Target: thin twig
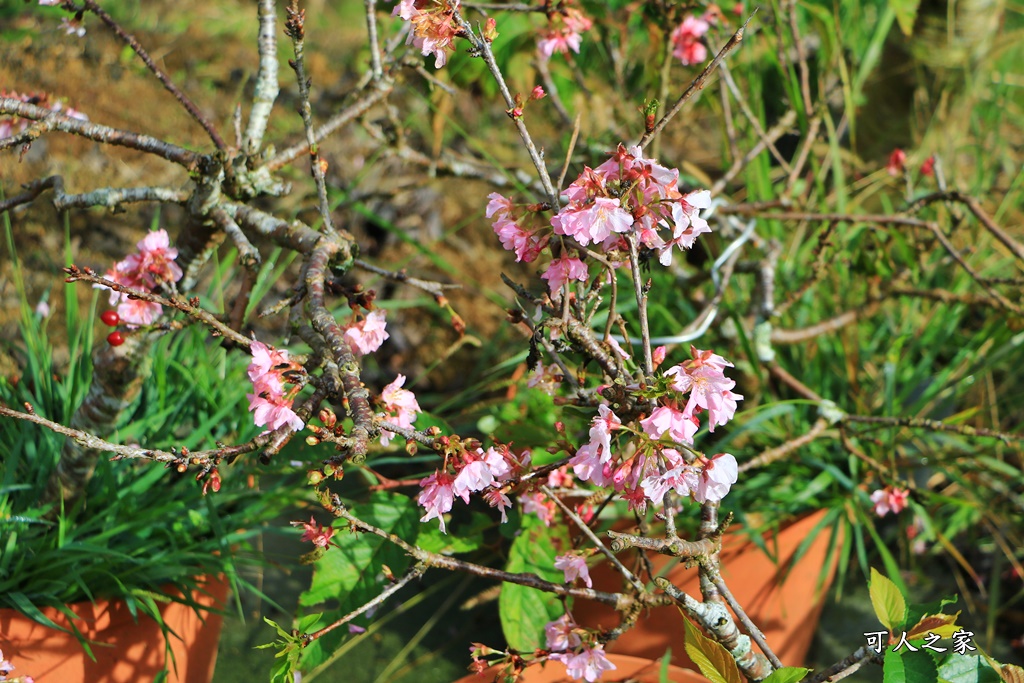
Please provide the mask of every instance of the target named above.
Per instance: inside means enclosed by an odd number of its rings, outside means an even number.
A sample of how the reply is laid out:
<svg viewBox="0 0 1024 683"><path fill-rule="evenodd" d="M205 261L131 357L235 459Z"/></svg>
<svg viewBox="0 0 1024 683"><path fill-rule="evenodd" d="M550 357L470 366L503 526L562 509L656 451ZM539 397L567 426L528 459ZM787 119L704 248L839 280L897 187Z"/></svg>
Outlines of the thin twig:
<svg viewBox="0 0 1024 683"><path fill-rule="evenodd" d="M12 115L44 123L46 130L54 130L77 135L84 138L112 145L125 147L153 154L180 165L191 171L195 171L206 156L150 136L113 128L70 117L45 108L29 104L17 99L0 97L0 114Z"/></svg>
<svg viewBox="0 0 1024 683"><path fill-rule="evenodd" d="M733 35L708 66L700 73L666 113L658 122L651 131L645 133L638 143L641 148L645 147L667 124L681 109L684 104L697 92L702 89L706 81L726 56L732 51L737 48L743 39L744 31L755 14L751 14L744 23Z"/></svg>
<svg viewBox="0 0 1024 683"><path fill-rule="evenodd" d="M198 321L208 326L217 334L245 348L250 348L252 340L227 326L212 315L197 305L197 298L195 305L175 297L166 297L147 291L125 286L103 277L95 275L90 269L80 269L73 265L64 269L68 275L66 282L82 281L102 286L112 290L126 294L131 298L143 300L178 309Z"/></svg>
<svg viewBox="0 0 1024 683"><path fill-rule="evenodd" d="M967 425L955 425L944 423L940 421L923 418L852 415L846 415L843 422L870 424L885 426L894 426L959 434L965 436L995 438L1007 444L1024 441L1024 434L1017 434L984 428L978 428Z"/></svg>
<svg viewBox="0 0 1024 683"><path fill-rule="evenodd" d="M89 433L57 423L40 416L33 412L20 412L0 405L0 415L38 424L56 433L69 437L86 448L113 453L118 458L147 459L185 467L190 465L201 467L257 450L268 442L272 433L261 435L242 445L209 450L174 452L115 444Z"/></svg>
<svg viewBox="0 0 1024 683"><path fill-rule="evenodd" d="M490 43L476 34L471 25L457 10L453 16L457 23L463 28L466 37L483 59L496 82L509 110L515 109L516 103L507 86L501 71L496 62ZM537 170L549 204L556 210L559 208L558 194L553 185L542 155L537 149L521 116L511 117L534 165Z"/></svg>
<svg viewBox="0 0 1024 683"><path fill-rule="evenodd" d="M829 421L820 417L808 431L808 432L777 447L766 450L754 458L741 464L738 468L739 473L766 466L781 459L821 436L829 428Z"/></svg>
<svg viewBox="0 0 1024 683"><path fill-rule="evenodd" d="M573 511L546 485L541 485L540 490L558 505L563 511L591 541L600 552L605 555L622 576L639 592L644 591L644 586L634 574L620 562L613 552L608 549L589 526Z"/></svg>
<svg viewBox="0 0 1024 683"><path fill-rule="evenodd" d="M400 579L394 583L377 596L355 610L345 615L329 625L311 634L301 636L303 642L307 644L327 634L362 614L381 605L389 598L409 583L421 577L425 572L427 568L424 564L416 564Z"/></svg>
<svg viewBox="0 0 1024 683"><path fill-rule="evenodd" d="M307 147L319 202L319 209L324 231L331 234L336 232L332 218L326 187L325 175L327 163L320 155L313 127L310 99L310 88L311 80L306 75L304 61L304 32L305 10L299 9L298 0L292 0L287 8L286 34L291 38L295 57L290 63L295 73L299 91L299 101L298 110L302 119L306 135Z"/></svg>
<svg viewBox="0 0 1024 683"><path fill-rule="evenodd" d="M207 133L218 150L224 151L227 146L219 134L208 119L201 113L193 101L173 83L167 74L160 69L141 45L133 36L125 31L114 19L93 0L83 0L83 7L94 14L104 23L124 42L131 48L163 85L166 90L170 92L196 122L200 124Z"/></svg>

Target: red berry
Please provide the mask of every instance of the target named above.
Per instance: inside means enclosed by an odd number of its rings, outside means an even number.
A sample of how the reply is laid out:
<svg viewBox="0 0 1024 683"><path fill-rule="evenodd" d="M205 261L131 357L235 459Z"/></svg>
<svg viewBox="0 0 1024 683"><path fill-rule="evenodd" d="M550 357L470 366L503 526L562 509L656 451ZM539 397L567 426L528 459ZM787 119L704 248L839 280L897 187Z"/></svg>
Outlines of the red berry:
<svg viewBox="0 0 1024 683"><path fill-rule="evenodd" d="M119 314L113 310L108 310L103 312L100 316L101 321L106 325L111 327L115 327L119 324L120 320Z"/></svg>
<svg viewBox="0 0 1024 683"><path fill-rule="evenodd" d="M123 344L125 340L123 336L120 332L116 331L108 335L107 338L108 343L112 346L119 346Z"/></svg>

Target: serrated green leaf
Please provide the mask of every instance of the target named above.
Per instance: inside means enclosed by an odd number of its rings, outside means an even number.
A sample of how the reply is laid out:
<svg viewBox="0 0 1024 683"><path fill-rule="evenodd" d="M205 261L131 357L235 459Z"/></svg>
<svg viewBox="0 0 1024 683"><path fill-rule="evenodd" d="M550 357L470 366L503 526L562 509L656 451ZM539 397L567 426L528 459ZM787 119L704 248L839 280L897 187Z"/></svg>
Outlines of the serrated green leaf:
<svg viewBox="0 0 1024 683"><path fill-rule="evenodd" d="M890 648L885 651L883 662L883 683L906 683L906 677L905 666L899 652Z"/></svg>
<svg viewBox="0 0 1024 683"><path fill-rule="evenodd" d="M745 679L740 672L734 658L721 644L707 637L684 616L685 638L685 648L690 658L698 667L703 675L715 683L744 683Z"/></svg>
<svg viewBox="0 0 1024 683"><path fill-rule="evenodd" d="M545 646L544 627L546 623L558 618L563 612L561 601L555 595L512 583L505 583L502 587L499 599L500 618L504 634L510 646L525 653ZM570 547L565 527L547 528L536 516L526 516L522 533L514 540L510 549L506 571L518 573L523 572L535 574L549 581L560 583L564 581L564 573L554 569L555 556Z"/></svg>
<svg viewBox="0 0 1024 683"><path fill-rule="evenodd" d="M891 632L903 625L906 617L906 605L905 598L893 582L872 567L869 589L872 606L881 624Z"/></svg>
<svg viewBox="0 0 1024 683"><path fill-rule="evenodd" d="M797 683L803 679L811 670L803 667L783 667L774 671L765 679L760 683Z"/></svg>
<svg viewBox="0 0 1024 683"><path fill-rule="evenodd" d="M909 36L912 34L915 20L917 15L920 0L890 0L889 6L895 14L898 25L905 36Z"/></svg>
<svg viewBox="0 0 1024 683"><path fill-rule="evenodd" d="M999 674L988 665L984 658L979 655L956 655L948 658L938 669L938 676L949 683L1002 683Z"/></svg>

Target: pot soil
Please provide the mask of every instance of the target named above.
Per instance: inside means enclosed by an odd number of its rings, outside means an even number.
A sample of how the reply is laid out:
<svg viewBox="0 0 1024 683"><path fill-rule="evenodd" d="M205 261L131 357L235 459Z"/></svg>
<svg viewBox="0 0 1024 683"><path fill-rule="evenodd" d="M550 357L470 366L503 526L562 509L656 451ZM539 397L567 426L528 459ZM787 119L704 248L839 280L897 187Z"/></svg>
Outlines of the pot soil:
<svg viewBox="0 0 1024 683"><path fill-rule="evenodd" d="M155 680L167 662L168 682L207 683L212 679L223 620L221 614L205 611L200 616L192 607L176 602L163 603L159 609L171 633L166 636L174 659L168 662L164 635L158 623L142 613L135 620L122 600L101 601L77 603L67 606L79 617L73 622L89 642L96 661L89 658L78 639L72 634L45 626L12 609L0 609L0 650L16 665L19 675L32 675L37 683L132 683ZM221 610L226 603L228 584L221 579L207 581L204 591L195 592L193 599L206 610L213 608ZM42 613L63 628L69 628L69 619L56 608L41 608Z"/></svg>

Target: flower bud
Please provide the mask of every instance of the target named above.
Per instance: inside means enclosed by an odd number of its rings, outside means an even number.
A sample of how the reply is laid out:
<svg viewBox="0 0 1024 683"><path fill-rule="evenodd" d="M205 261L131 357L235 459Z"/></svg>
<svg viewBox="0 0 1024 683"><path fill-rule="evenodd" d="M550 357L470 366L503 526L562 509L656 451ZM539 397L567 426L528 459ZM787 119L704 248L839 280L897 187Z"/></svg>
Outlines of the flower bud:
<svg viewBox="0 0 1024 683"><path fill-rule="evenodd" d="M319 411L318 418L323 425L329 429L331 429L335 426L337 418L333 411L328 408L324 408Z"/></svg>
<svg viewBox="0 0 1024 683"><path fill-rule="evenodd" d="M496 29L496 21L493 17L489 17L482 32L483 38L489 43L493 42L499 35Z"/></svg>

